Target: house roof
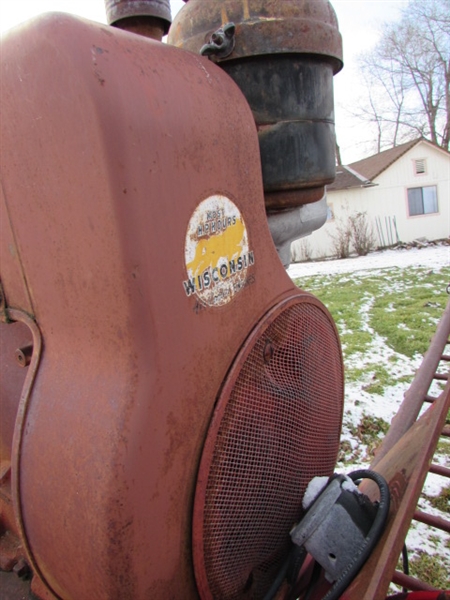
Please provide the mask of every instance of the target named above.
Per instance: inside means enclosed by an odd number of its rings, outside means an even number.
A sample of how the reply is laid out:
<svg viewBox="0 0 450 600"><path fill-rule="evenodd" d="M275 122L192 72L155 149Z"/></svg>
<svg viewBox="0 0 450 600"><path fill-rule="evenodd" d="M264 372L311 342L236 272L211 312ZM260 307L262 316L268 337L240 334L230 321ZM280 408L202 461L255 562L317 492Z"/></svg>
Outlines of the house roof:
<svg viewBox="0 0 450 600"><path fill-rule="evenodd" d="M368 179L372 180L379 175L398 159L402 156L409 150L420 142L424 138L419 138L397 146L351 164L351 167L359 172L364 174Z"/></svg>
<svg viewBox="0 0 450 600"><path fill-rule="evenodd" d="M337 190L374 185L372 182L360 174L351 167L342 165L338 165L336 168L336 178L332 184L327 185L327 190Z"/></svg>
<svg viewBox="0 0 450 600"><path fill-rule="evenodd" d="M334 182L326 187L328 191L333 191L357 187L366 187L378 185L372 181L377 177L403 155L420 142L424 142L434 147L439 148L423 138L417 138L411 141L392 148L353 163L348 166L339 165L336 169L336 178Z"/></svg>

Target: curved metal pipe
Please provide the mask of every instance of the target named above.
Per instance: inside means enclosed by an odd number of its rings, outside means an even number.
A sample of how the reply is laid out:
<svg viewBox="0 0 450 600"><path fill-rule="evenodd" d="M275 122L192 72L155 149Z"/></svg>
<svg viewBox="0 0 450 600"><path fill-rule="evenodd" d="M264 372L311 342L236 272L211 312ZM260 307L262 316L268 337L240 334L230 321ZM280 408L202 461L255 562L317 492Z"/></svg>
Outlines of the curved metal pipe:
<svg viewBox="0 0 450 600"><path fill-rule="evenodd" d="M326 195L321 200L309 204L305 204L293 209L288 209L280 211L267 213L269 228L271 234L279 256L285 268L288 268L291 261L291 243L295 240L310 234L314 231L322 226L326 221L327 215L327 208Z"/></svg>

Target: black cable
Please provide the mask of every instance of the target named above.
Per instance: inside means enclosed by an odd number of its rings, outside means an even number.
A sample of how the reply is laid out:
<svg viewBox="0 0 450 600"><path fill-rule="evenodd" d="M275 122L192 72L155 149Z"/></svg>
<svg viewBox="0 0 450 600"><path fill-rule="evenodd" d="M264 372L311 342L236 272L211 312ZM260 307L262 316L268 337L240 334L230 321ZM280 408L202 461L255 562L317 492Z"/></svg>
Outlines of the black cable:
<svg viewBox="0 0 450 600"><path fill-rule="evenodd" d="M264 596L263 600L272 600L277 593L282 583L285 578L290 565L290 554L288 559L284 562L277 576L268 591Z"/></svg>
<svg viewBox="0 0 450 600"><path fill-rule="evenodd" d="M321 571L321 567L319 563L315 561L313 569L310 582L306 591L306 595L304 596L303 600L310 600L314 587L317 583L319 579Z"/></svg>
<svg viewBox="0 0 450 600"><path fill-rule="evenodd" d="M291 553L291 557L289 567L286 578L288 583L292 586L296 583L301 568L304 562L307 555L306 547L302 546L298 546L294 544Z"/></svg>
<svg viewBox="0 0 450 600"><path fill-rule="evenodd" d="M382 534L388 517L390 505L390 496L388 484L384 478L376 472L368 470L358 470L348 475L353 481L357 481L361 479L370 479L378 485L380 492L380 500L375 518L357 556L353 559L322 600L338 600L347 587L356 576L374 548Z"/></svg>
<svg viewBox="0 0 450 600"><path fill-rule="evenodd" d="M407 548L406 543L403 545L402 552L402 557L403 571L405 575L409 575L409 564ZM405 593L409 592L407 588L403 587L402 590Z"/></svg>
<svg viewBox="0 0 450 600"><path fill-rule="evenodd" d="M282 566L270 588L262 600L272 600L276 595L285 577L290 584L294 584L296 580L307 554L306 548L293 545L286 560Z"/></svg>

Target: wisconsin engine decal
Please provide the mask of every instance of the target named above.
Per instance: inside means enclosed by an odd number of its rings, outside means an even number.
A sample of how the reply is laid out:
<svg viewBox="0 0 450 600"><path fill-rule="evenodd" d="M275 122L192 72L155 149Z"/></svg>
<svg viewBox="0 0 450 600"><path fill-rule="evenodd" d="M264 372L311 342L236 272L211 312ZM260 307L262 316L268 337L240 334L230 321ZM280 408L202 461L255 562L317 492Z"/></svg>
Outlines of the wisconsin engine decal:
<svg viewBox="0 0 450 600"><path fill-rule="evenodd" d="M249 249L248 235L242 215L236 205L227 197L220 195L213 195L201 202L194 212L189 222L185 243L185 258L187 278L183 283L186 296L196 295L201 303L208 306L222 306L229 302L249 283L248 270L254 263L254 253Z"/></svg>

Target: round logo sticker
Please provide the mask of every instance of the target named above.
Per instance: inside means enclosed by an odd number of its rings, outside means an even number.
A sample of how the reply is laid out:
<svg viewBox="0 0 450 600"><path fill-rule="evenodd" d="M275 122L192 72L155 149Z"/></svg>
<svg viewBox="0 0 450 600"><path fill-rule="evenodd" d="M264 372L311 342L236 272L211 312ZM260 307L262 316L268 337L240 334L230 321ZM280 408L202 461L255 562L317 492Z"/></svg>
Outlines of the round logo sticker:
<svg viewBox="0 0 450 600"><path fill-rule="evenodd" d="M185 259L187 274L187 279L183 283L184 289L187 296L196 295L203 304L209 306L221 306L231 301L237 293L245 287L247 279L247 271L254 263L254 254L249 248L248 235L242 215L236 205L227 197L220 195L213 195L201 202L194 212L189 222L185 244Z"/></svg>

